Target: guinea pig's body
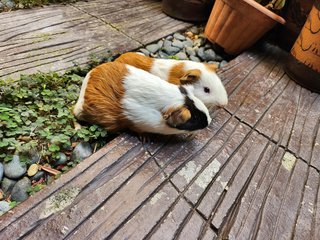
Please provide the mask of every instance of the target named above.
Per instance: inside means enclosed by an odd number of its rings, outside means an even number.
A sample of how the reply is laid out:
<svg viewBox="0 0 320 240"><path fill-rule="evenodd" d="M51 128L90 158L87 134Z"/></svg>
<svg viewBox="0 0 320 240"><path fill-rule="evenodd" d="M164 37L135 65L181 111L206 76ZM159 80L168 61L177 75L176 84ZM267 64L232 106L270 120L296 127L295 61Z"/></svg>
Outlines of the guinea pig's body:
<svg viewBox="0 0 320 240"><path fill-rule="evenodd" d="M147 72L129 65L115 62L102 64L89 72L83 82L79 98L74 109L74 114L78 119L103 126L108 130L112 132L117 132L126 129L130 129L139 133L147 132L165 134L176 134L190 132L207 127L211 120L208 110L202 102L193 95L193 86L181 87L168 83L153 75Z"/></svg>
<svg viewBox="0 0 320 240"><path fill-rule="evenodd" d="M213 64L200 63L186 60L162 59L151 58L138 53L129 52L121 55L115 61L131 65L149 72L152 74L157 76L164 80L177 85L192 84L194 87L194 95L202 101L206 106L225 106L228 102L228 97L225 89L220 79L216 73L217 66Z"/></svg>

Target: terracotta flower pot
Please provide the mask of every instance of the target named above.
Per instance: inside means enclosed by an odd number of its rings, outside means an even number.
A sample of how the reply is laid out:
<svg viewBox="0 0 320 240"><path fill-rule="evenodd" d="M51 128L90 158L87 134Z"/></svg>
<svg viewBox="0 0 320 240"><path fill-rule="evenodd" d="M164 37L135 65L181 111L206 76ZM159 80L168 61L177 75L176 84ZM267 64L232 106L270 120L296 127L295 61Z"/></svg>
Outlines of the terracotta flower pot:
<svg viewBox="0 0 320 240"><path fill-rule="evenodd" d="M198 22L203 21L207 21L208 18L210 14L210 11L212 8L214 0L162 0L162 9L166 14L170 16L181 20L190 21L194 21Z"/></svg>
<svg viewBox="0 0 320 240"><path fill-rule="evenodd" d="M286 72L290 77L301 85L313 91L320 93L320 1L316 1L312 8L310 13L296 41L291 50L291 54L288 59L286 63L285 68Z"/></svg>
<svg viewBox="0 0 320 240"><path fill-rule="evenodd" d="M221 46L227 54L235 55L240 53L251 46L277 23L285 24L285 20L279 16L253 0L216 0L210 16L205 29L205 36L211 41Z"/></svg>

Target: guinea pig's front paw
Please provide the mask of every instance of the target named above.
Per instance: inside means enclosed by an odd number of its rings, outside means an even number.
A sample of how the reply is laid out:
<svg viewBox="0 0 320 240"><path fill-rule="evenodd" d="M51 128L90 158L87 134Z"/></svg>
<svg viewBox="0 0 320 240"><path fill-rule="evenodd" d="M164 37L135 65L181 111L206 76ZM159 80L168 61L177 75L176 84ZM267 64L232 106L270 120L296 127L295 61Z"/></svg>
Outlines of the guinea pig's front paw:
<svg viewBox="0 0 320 240"><path fill-rule="evenodd" d="M176 109L172 108L168 109L164 114L163 112L163 117L166 121L169 126L174 127L178 126L185 123L186 122L191 118L191 114L189 110L186 107L182 106L181 107L175 108Z"/></svg>

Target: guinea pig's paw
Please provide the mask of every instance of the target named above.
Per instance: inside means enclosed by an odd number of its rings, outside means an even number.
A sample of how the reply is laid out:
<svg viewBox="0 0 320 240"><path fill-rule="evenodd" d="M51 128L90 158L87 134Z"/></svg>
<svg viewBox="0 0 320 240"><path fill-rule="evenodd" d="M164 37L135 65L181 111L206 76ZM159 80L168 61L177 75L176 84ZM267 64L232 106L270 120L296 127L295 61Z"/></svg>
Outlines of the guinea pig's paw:
<svg viewBox="0 0 320 240"><path fill-rule="evenodd" d="M184 106L180 106L182 107L175 108L171 108L166 111L163 115L164 118L169 126L174 127L178 126L185 123L187 121L191 118L191 115L190 111Z"/></svg>

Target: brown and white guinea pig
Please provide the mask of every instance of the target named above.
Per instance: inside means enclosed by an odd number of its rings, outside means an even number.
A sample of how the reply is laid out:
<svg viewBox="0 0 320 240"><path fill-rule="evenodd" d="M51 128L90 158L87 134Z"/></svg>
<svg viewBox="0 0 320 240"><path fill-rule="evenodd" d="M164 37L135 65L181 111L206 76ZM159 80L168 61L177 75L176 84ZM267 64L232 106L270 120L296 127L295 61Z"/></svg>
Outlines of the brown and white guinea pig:
<svg viewBox="0 0 320 240"><path fill-rule="evenodd" d="M141 133L147 132L152 133L158 133L167 135L172 134L186 133L205 128L210 124L211 118L207 108L199 99L194 96L192 86L177 86L164 81L158 77L147 72L129 65L117 62L111 62L100 65L89 72L83 82L79 98L74 108L73 112L77 119L91 123L100 125L112 132L117 132L126 129L130 129L136 132Z"/></svg>
<svg viewBox="0 0 320 240"><path fill-rule="evenodd" d="M228 96L226 90L216 72L217 66L214 64L209 64L196 62L185 60L161 59L151 58L139 53L128 52L121 55L115 61L131 65L149 72L152 74L157 76L164 80L177 85L192 84L194 87L194 95L202 101L207 106L219 106L221 107L227 105L228 101Z"/></svg>

